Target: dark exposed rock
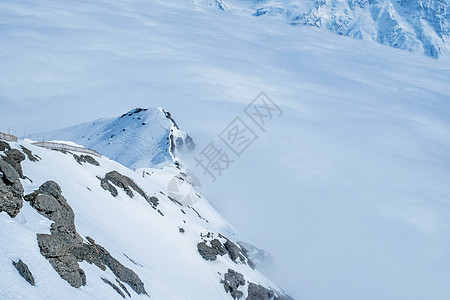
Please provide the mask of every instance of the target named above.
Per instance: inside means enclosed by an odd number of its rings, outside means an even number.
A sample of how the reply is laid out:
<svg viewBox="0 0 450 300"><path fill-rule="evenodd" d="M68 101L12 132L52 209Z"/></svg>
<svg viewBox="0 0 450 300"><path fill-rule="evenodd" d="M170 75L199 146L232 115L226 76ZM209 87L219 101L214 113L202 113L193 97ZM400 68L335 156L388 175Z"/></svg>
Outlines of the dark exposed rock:
<svg viewBox="0 0 450 300"><path fill-rule="evenodd" d="M51 233L60 237L69 243L82 243L82 238L77 234L74 222L74 212L67 202L67 201L61 194L61 189L58 184L52 181L47 181L39 187L39 189L33 193L25 196L25 200L42 215L55 222L51 225Z"/></svg>
<svg viewBox="0 0 450 300"><path fill-rule="evenodd" d="M21 166L21 162L25 160L25 155L20 151L16 149L10 149L3 152L6 154L1 156L1 158L11 165L17 172L19 174L20 178L24 179L23 171Z"/></svg>
<svg viewBox="0 0 450 300"><path fill-rule="evenodd" d="M179 232L183 234L184 232L185 234L185 229L180 227L179 230Z"/></svg>
<svg viewBox="0 0 450 300"><path fill-rule="evenodd" d="M282 292L275 292L270 288L266 288L259 284L248 282L248 295L246 300L295 300ZM233 299L241 299L243 296L243 292L238 288L246 286L246 281L243 275L231 269L228 269L228 272L224 274L224 278L219 282L224 285L225 291L231 295Z"/></svg>
<svg viewBox="0 0 450 300"><path fill-rule="evenodd" d="M79 156L75 154L73 154L74 159L81 165L83 164L81 163L88 163L95 166L100 166L100 165L92 156L88 155L81 155Z"/></svg>
<svg viewBox="0 0 450 300"><path fill-rule="evenodd" d="M141 294L147 294L144 287L144 283L140 279L136 273L130 269L129 269L124 266L117 260L113 257L110 254L106 249L99 245L98 246L92 238L86 237L90 244L88 245L90 249L89 257L97 266L99 263L99 261L108 267L120 281L127 283L136 293ZM90 262L89 260L86 261Z"/></svg>
<svg viewBox="0 0 450 300"><path fill-rule="evenodd" d="M47 181L39 187L39 189L31 194L25 196L25 200L42 215L55 222L51 226L51 235L45 234L38 234L37 239L41 254L47 259L58 274L72 286L77 288L86 284L86 277L84 271L79 267L77 259L71 250L76 246L82 244L82 239L76 231L74 220L74 212L61 193L61 189L58 184L52 181Z"/></svg>
<svg viewBox="0 0 450 300"><path fill-rule="evenodd" d="M225 291L231 295L233 299L241 299L243 295L243 292L239 290L239 286L244 286L246 282L243 275L231 269L228 269L228 271L224 276L224 280L221 280L221 282L224 286Z"/></svg>
<svg viewBox="0 0 450 300"><path fill-rule="evenodd" d="M132 189L133 189L142 195L144 192L135 184L133 180L128 177L123 175L116 171L113 171L106 174L105 178L115 185L121 188L125 191L128 196L132 198L134 195ZM137 189L134 188L137 187Z"/></svg>
<svg viewBox="0 0 450 300"><path fill-rule="evenodd" d="M37 236L38 244L41 253L50 263L57 273L73 287L78 288L86 284L86 276L83 270L79 267L77 259L71 252L71 245L65 241L62 237L54 235L38 234Z"/></svg>
<svg viewBox="0 0 450 300"><path fill-rule="evenodd" d="M118 195L117 190L113 185L114 185L124 190L127 195L131 198L134 196L133 190L142 196L155 210L159 203L159 199L154 196L150 197L130 178L121 174L116 171L111 171L105 175L105 178L100 178L100 184L102 188L108 191L115 197Z"/></svg>
<svg viewBox="0 0 450 300"><path fill-rule="evenodd" d="M10 145L7 142L0 140L0 151L9 150L11 149Z"/></svg>
<svg viewBox="0 0 450 300"><path fill-rule="evenodd" d="M131 298L131 295L125 285L116 278L116 281L125 293Z"/></svg>
<svg viewBox="0 0 450 300"><path fill-rule="evenodd" d="M110 286L121 296L125 299L125 295L118 286L113 283L110 281L104 278L101 278L103 281L104 282Z"/></svg>
<svg viewBox="0 0 450 300"><path fill-rule="evenodd" d="M23 205L23 196L24 190L22 184L21 184L19 175L15 169L8 163L1 158L0 159L0 212L6 212L10 217L14 218L19 212Z"/></svg>
<svg viewBox="0 0 450 300"><path fill-rule="evenodd" d="M143 265L138 263L127 255L125 253L124 255L129 261L138 266L143 267Z"/></svg>
<svg viewBox="0 0 450 300"><path fill-rule="evenodd" d="M248 258L242 248L227 238L220 234L219 235L220 238L225 239L225 243L223 243L218 239L213 237L213 233L209 232L206 236L202 236L203 241L197 244L197 248L199 253L205 260L214 261L216 260L218 255L222 256L227 254L233 262L238 263L246 263L250 266L255 265ZM207 244L209 240L209 245Z"/></svg>
<svg viewBox="0 0 450 300"><path fill-rule="evenodd" d="M224 247L225 247L228 253L230 258L235 262L239 261L244 262L246 261L243 254L244 254L243 250L236 244L227 239L225 243L224 242Z"/></svg>
<svg viewBox="0 0 450 300"><path fill-rule="evenodd" d="M247 300L271 300L275 295L273 291L266 288L258 284L250 283L249 282Z"/></svg>
<svg viewBox="0 0 450 300"><path fill-rule="evenodd" d="M72 209L62 195L61 190L58 184L52 181L48 181L40 186L38 190L29 195L25 196L26 201L42 215L54 221L50 229L51 235L45 234L37 234L38 245L42 254L50 263L58 274L71 285L77 288L86 284L86 277L84 272L79 266L78 262L86 261L95 265L104 271L108 267L115 275L121 281L126 283L139 294L146 294L144 285L136 273L122 265L119 261L112 257L106 249L99 245L91 238L87 237L88 243L84 243L82 238L76 231L74 220L75 215Z"/></svg>
<svg viewBox="0 0 450 300"><path fill-rule="evenodd" d="M269 288L264 287L259 284L251 283L249 283L248 288L248 293L247 300L294 300L293 298L283 293L276 292Z"/></svg>
<svg viewBox="0 0 450 300"><path fill-rule="evenodd" d="M33 162L37 162L39 161L39 157L34 155L33 155L32 151L23 146L21 146L22 150L27 156L29 160Z"/></svg>
<svg viewBox="0 0 450 300"><path fill-rule="evenodd" d="M200 254L205 260L214 261L216 260L218 255L222 256L226 254L227 252L225 248L222 244L218 239L214 239L210 241L211 246L208 246L206 242L200 242L197 246L198 251Z"/></svg>
<svg viewBox="0 0 450 300"><path fill-rule="evenodd" d="M34 286L35 284L34 278L27 265L21 260L17 261L19 262L15 262L13 261L12 263L19 273L30 285Z"/></svg>
<svg viewBox="0 0 450 300"><path fill-rule="evenodd" d="M105 190L109 191L113 197L116 197L118 194L118 192L116 188L110 183L108 179L104 178L97 177L100 181L100 186Z"/></svg>

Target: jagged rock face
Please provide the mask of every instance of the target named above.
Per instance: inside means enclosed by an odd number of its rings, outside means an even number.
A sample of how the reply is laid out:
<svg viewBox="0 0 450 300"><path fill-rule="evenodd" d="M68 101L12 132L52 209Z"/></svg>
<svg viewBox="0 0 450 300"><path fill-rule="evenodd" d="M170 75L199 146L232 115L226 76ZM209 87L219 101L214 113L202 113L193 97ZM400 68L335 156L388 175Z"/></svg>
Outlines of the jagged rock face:
<svg viewBox="0 0 450 300"><path fill-rule="evenodd" d="M229 268L226 274L225 272L224 279L219 282L224 285L225 291L231 295L233 299L240 299L244 296L242 290L245 289L246 281L242 274ZM247 300L293 300L291 297L285 294L273 291L272 289L263 287L262 285L248 282L247 295Z"/></svg>
<svg viewBox="0 0 450 300"><path fill-rule="evenodd" d="M31 272L26 264L21 260L20 260L16 262L14 260L12 263L15 268L16 268L19 273L30 285L34 286L35 284L34 278Z"/></svg>
<svg viewBox="0 0 450 300"><path fill-rule="evenodd" d="M116 197L118 194L118 192L114 185L124 190L127 195L131 198L134 196L133 190L142 196L155 210L159 203L159 200L153 196L151 197L146 194L132 179L128 177L123 175L116 171L111 171L105 175L105 178L99 178L101 187L106 190L110 192L112 196Z"/></svg>
<svg viewBox="0 0 450 300"><path fill-rule="evenodd" d="M30 150L23 146L21 146L22 151L26 154L29 160L33 162L38 162L40 158L34 155L31 150Z"/></svg>
<svg viewBox="0 0 450 300"><path fill-rule="evenodd" d="M214 261L217 259L217 256L222 256L227 254L232 261L236 263L248 264L252 268L254 268L254 264L246 255L245 251L241 247L222 235L218 233L218 237L224 241L219 240L218 238L214 238L214 234L210 232L208 234L202 237L203 241L197 244L197 249L199 253L205 260Z"/></svg>
<svg viewBox="0 0 450 300"><path fill-rule="evenodd" d="M144 283L140 279L136 273L122 265L120 262L113 257L111 255L106 249L99 245L91 238L87 236L88 243L84 243L73 248L71 252L76 256L79 261L86 261L97 266L104 271L108 267L120 281L128 284L136 293L141 294L146 294Z"/></svg>
<svg viewBox="0 0 450 300"><path fill-rule="evenodd" d="M0 140L0 151L9 150L11 149L10 145L7 142Z"/></svg>
<svg viewBox="0 0 450 300"><path fill-rule="evenodd" d="M246 282L243 275L231 269L228 269L228 271L224 276L224 280L220 281L224 286L226 292L231 294L230 295L234 298L232 299L241 299L243 295L243 292L239 290L239 286L244 286Z"/></svg>
<svg viewBox="0 0 450 300"><path fill-rule="evenodd" d="M287 1L274 2L268 1L258 1L255 16L270 15L284 15L292 25L307 25L327 29L338 34L360 39L370 39L392 47L420 53L436 58L449 51L448 39L450 26L449 22L450 4L449 0L398 0L394 1L382 0L311 0L305 2L302 7Z"/></svg>
<svg viewBox="0 0 450 300"><path fill-rule="evenodd" d="M23 205L23 196L24 190L22 185L20 181L20 177L17 171L7 162L0 157L0 212L6 212L12 218L16 217Z"/></svg>
<svg viewBox="0 0 450 300"><path fill-rule="evenodd" d="M42 215L55 222L51 226L52 234L61 236L65 241L70 243L83 241L82 239L76 232L74 221L75 214L61 193L61 189L58 184L52 181L48 181L40 186L38 190L31 194L25 196L25 200Z"/></svg>
<svg viewBox="0 0 450 300"><path fill-rule="evenodd" d="M41 253L50 263L57 273L73 287L78 288L86 284L86 276L83 270L79 267L77 258L71 253L71 244L67 243L64 239L57 235L38 234L37 237L38 243Z"/></svg>
<svg viewBox="0 0 450 300"><path fill-rule="evenodd" d="M104 278L102 278L102 281L113 288L121 297L125 299L125 295L119 287L110 281Z"/></svg>
<svg viewBox="0 0 450 300"><path fill-rule="evenodd" d="M112 257L106 249L99 245L91 238L87 237L88 243L84 243L83 240L76 230L74 220L75 215L73 211L62 194L60 186L55 182L51 181L47 181L39 187L39 189L31 194L25 196L25 200L42 215L53 221L50 231L52 235L44 234L37 234L37 240L41 253L50 263L57 273L73 287L78 288L86 284L86 276L84 271L80 268L78 263L84 261L94 264L102 270L110 269L119 280L126 283L139 294L146 294L144 285L136 273L122 265L119 261Z"/></svg>
<svg viewBox="0 0 450 300"><path fill-rule="evenodd" d="M247 300L271 300L274 296L274 292L270 290L265 288L259 284L249 283Z"/></svg>
<svg viewBox="0 0 450 300"><path fill-rule="evenodd" d="M6 156L2 156L2 159L6 161L8 163L16 170L20 177L20 178L24 179L23 171L21 166L21 162L25 160L26 158L24 154L18 150L16 149L9 149L4 152Z"/></svg>
<svg viewBox="0 0 450 300"><path fill-rule="evenodd" d="M89 155L81 155L79 156L75 154L73 154L75 160L81 165L84 163L88 163L95 166L100 166L100 165L94 158Z"/></svg>

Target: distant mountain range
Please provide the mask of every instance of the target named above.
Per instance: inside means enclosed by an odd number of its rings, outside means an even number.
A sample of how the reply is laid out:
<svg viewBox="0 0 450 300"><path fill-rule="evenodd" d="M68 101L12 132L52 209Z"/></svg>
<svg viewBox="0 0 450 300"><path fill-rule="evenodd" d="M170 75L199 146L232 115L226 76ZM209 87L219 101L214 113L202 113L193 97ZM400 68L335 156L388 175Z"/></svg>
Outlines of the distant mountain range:
<svg viewBox="0 0 450 300"><path fill-rule="evenodd" d="M301 25L313 26L326 29L337 34L358 39L373 40L385 45L417 53L421 53L434 58L438 58L449 53L449 31L450 1L446 0L317 0L292 1L288 0L256 0L252 1L234 0L225 1L219 0L197 0L196 3L210 6L214 6L220 9L235 8L243 8L248 9L257 17L284 17L289 24L296 26Z"/></svg>

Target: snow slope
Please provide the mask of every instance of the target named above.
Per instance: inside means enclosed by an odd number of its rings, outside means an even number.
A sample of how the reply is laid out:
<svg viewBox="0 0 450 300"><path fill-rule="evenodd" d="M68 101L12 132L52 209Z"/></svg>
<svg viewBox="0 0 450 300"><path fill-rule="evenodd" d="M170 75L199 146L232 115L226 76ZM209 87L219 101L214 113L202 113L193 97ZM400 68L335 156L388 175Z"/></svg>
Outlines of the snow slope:
<svg viewBox="0 0 450 300"><path fill-rule="evenodd" d="M176 161L175 157L181 153L190 152L194 151L195 145L190 137L186 134L178 129L177 125L168 112L158 108L148 109L136 108L116 118L112 118L98 119L94 121L50 132L32 134L36 139L40 138L47 141L56 140L63 140L72 141L85 147L93 149L114 160L134 170L140 168L167 164Z"/></svg>
<svg viewBox="0 0 450 300"><path fill-rule="evenodd" d="M87 163L78 163L72 154L40 148L25 141L10 143L11 147L22 151L21 145L31 150L37 161L26 160L21 163L26 179L21 179L26 195L32 193L48 180L54 181L60 185L63 195L74 211L76 231L86 240L87 235L104 247L121 263L135 272L143 282L148 295L139 295L128 287L133 299L189 299L231 299L220 282L229 267L243 274L246 280L270 286L279 291L275 285L244 263L235 263L227 256L221 256L215 261L205 261L197 250L197 245L201 240L201 234L220 233L233 239L234 230L204 199L199 199L194 208L180 205L165 196L168 181L179 172L174 166L163 169L145 169L151 175L144 178L125 167L105 157L97 158L98 166ZM0 245L0 299L123 299L120 295L100 279L104 278L116 284L115 276L108 267L105 272L85 261L79 264L86 274L87 284L79 288L72 287L60 277L40 252L36 238L37 233L48 233L52 222L30 206L30 202L25 201L18 215L12 218L4 212L0 213L0 235L2 241ZM116 185L119 194L115 197L108 191L103 189L98 178L113 170L131 178L151 197L156 197L160 200L156 210L136 191L132 198ZM11 263L20 259L26 263L34 277L35 287L31 286L21 277Z"/></svg>

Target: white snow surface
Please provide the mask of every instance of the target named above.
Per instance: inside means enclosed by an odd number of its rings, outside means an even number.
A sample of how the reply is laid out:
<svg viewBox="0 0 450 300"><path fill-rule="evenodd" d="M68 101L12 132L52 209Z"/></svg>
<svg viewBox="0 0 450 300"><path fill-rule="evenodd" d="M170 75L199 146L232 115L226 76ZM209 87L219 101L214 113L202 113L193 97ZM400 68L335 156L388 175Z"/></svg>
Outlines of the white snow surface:
<svg viewBox="0 0 450 300"><path fill-rule="evenodd" d="M172 163L174 158L170 150L170 137L171 131L176 130L175 137L185 138L185 134L176 128L172 128L173 124L165 115L164 110L157 108L148 109L136 108L118 117L112 118L105 118L49 132L33 134L32 137L48 141L61 139L67 141L72 141L87 148L93 149L110 158L134 170L141 168L160 165L161 166Z"/></svg>
<svg viewBox="0 0 450 300"><path fill-rule="evenodd" d="M263 276L246 265L233 263L228 257L219 257L217 261L211 262L206 261L198 254L196 245L200 240L200 233L221 232L233 240L234 230L203 198L194 206L204 219L199 218L196 212L189 207L181 207L159 192L167 193L167 182L179 172L173 166L162 169L145 169L151 175L144 178L127 168L105 157L97 158L100 165L78 164L70 153L63 153L34 146L27 142L11 143L12 147L20 149L19 145L23 145L41 158L39 162L24 161L22 164L24 172L29 179L21 180L27 194L32 192L49 179L61 185L63 195L74 211L77 232L84 238L88 236L104 247L125 266L135 271L142 280L151 299L231 299L220 282L229 267L244 274L247 280L278 289ZM87 277L87 285L77 289L72 287L60 277L45 258L41 255L37 244L36 233L49 233L51 221L36 212L26 201L17 217L11 218L5 213L0 213L0 234L1 238L0 251L0 299L123 299L113 289L102 281L101 276L115 283L115 277L109 269L104 272L86 262L80 264ZM112 169L118 171L122 174L131 178L150 196L156 196L160 201L158 208L164 213L163 217L138 194L131 198L118 188L119 194L116 198L100 187L100 181L96 176L103 176ZM32 287L18 273L11 262L22 259L28 266L34 277L37 286ZM138 295L129 287L133 299L149 299L144 295ZM185 228L185 233L181 234L178 228Z"/></svg>

